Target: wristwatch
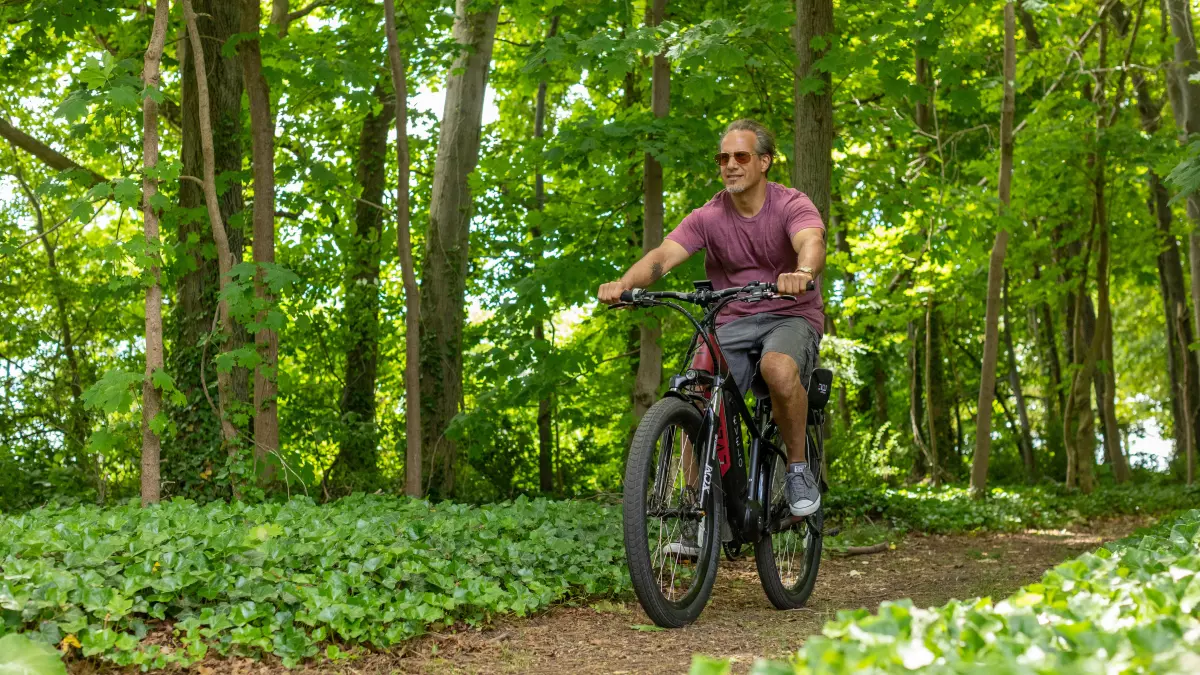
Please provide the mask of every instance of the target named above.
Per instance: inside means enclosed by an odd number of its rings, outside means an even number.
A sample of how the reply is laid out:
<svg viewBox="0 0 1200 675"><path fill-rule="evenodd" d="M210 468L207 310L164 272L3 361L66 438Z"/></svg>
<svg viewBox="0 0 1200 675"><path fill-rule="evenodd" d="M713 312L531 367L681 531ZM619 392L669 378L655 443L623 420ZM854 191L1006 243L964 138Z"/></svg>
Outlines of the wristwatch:
<svg viewBox="0 0 1200 675"><path fill-rule="evenodd" d="M815 279L815 274L813 268L809 266L805 265L800 265L796 270L796 272L804 273Z"/></svg>

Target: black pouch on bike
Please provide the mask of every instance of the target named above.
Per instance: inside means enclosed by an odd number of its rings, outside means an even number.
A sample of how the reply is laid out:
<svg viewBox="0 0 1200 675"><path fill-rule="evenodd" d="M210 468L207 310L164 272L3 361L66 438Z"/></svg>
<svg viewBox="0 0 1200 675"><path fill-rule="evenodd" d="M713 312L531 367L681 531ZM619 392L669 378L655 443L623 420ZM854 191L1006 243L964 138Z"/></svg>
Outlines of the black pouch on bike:
<svg viewBox="0 0 1200 675"><path fill-rule="evenodd" d="M833 377L832 371L822 368L814 369L808 388L809 404L810 410L823 410L827 403L830 397Z"/></svg>

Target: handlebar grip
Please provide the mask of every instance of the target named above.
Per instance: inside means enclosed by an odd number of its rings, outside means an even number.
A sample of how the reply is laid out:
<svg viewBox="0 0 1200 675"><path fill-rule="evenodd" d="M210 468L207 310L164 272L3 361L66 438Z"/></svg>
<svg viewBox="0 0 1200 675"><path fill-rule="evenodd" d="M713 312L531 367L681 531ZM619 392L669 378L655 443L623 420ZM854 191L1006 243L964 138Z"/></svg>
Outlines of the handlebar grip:
<svg viewBox="0 0 1200 675"><path fill-rule="evenodd" d="M629 303L633 302L633 290L626 290L621 293L620 298L620 302L625 303Z"/></svg>
<svg viewBox="0 0 1200 675"><path fill-rule="evenodd" d="M810 279L807 283L806 285L806 289L807 291L811 291L815 290L816 286L815 281Z"/></svg>

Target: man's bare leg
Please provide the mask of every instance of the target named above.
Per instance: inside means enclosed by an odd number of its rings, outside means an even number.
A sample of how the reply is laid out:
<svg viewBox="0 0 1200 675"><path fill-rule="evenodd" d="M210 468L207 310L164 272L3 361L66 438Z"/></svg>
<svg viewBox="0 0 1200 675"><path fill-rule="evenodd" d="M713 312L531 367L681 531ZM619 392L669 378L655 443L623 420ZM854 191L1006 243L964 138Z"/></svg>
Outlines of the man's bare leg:
<svg viewBox="0 0 1200 675"><path fill-rule="evenodd" d="M796 363L790 356L777 352L766 352L761 358L759 370L769 389L775 419L788 452L790 463L806 462L806 427L808 404L808 394L802 383Z"/></svg>
<svg viewBox="0 0 1200 675"><path fill-rule="evenodd" d="M809 516L820 508L820 489L814 473L807 465L806 442L806 426L808 407L808 395L802 383L796 362L788 355L776 352L766 352L761 359L759 369L770 390L775 419L789 455L789 463L784 480L784 491L790 514L795 517Z"/></svg>

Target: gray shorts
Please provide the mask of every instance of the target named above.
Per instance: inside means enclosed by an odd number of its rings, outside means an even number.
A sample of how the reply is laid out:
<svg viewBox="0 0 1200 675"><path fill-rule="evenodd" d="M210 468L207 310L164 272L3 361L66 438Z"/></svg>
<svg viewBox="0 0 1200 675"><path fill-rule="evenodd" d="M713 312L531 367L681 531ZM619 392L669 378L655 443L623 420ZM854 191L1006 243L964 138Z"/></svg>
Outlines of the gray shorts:
<svg viewBox="0 0 1200 675"><path fill-rule="evenodd" d="M777 352L790 356L796 363L803 384L807 387L812 371L816 367L820 339L807 320L803 317L761 313L732 321L718 328L717 335L720 347L732 375L740 391L747 393L753 383L762 355L768 352ZM757 396L766 391L755 391Z"/></svg>

